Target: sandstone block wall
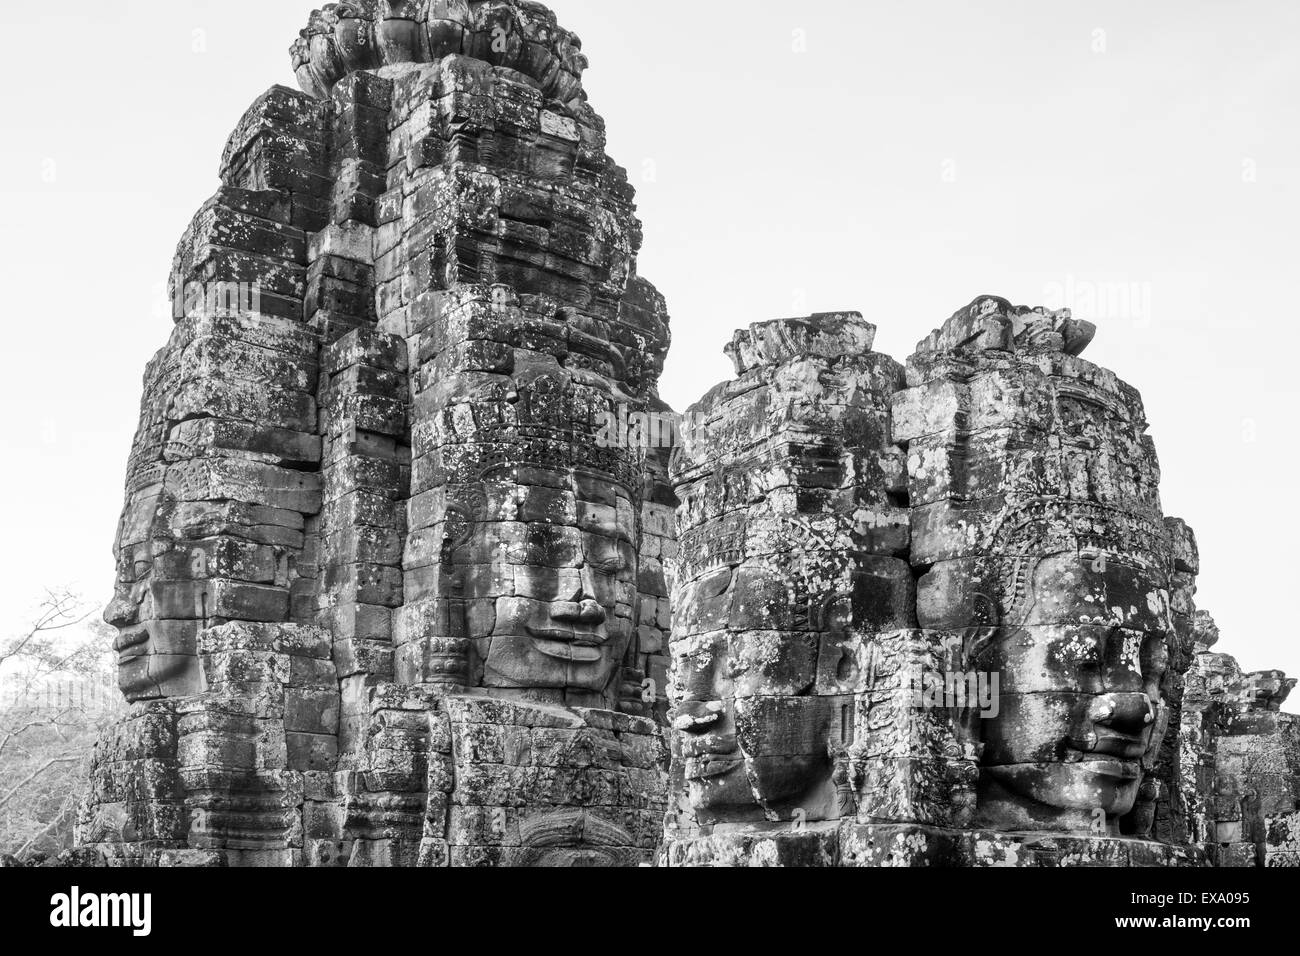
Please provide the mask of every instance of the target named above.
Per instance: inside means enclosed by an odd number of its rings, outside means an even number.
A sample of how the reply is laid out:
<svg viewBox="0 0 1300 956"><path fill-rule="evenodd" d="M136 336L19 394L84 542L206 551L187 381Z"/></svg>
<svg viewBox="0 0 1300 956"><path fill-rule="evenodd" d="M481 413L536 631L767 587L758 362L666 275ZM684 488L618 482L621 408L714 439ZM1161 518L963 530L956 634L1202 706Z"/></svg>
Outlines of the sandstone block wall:
<svg viewBox="0 0 1300 956"><path fill-rule="evenodd" d="M667 464L672 442L624 425L666 413L656 388L670 339L664 298L635 271L641 232L625 172L606 155L604 125L582 92L580 43L536 3L333 3L314 13L292 53L304 93L276 86L252 106L226 144L219 191L199 212L179 245L172 277L181 311L169 344L149 366L118 544L118 587L106 618L120 630L121 687L135 708L101 745L80 839L119 863L266 865L497 865L513 862L641 863L653 856L665 804L659 728L667 713L668 568L676 552Z"/></svg>

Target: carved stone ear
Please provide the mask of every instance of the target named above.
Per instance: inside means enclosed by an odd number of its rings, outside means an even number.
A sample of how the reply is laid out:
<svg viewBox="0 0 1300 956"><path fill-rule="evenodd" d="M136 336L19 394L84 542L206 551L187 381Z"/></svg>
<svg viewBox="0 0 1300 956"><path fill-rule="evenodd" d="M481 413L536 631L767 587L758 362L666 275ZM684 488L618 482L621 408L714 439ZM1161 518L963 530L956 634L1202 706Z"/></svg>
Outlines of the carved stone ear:
<svg viewBox="0 0 1300 956"><path fill-rule="evenodd" d="M334 33L338 53L346 72L380 68L382 64L374 23L369 12L357 3L339 4L336 10L337 20Z"/></svg>
<svg viewBox="0 0 1300 956"><path fill-rule="evenodd" d="M487 493L483 484L475 484L464 491L460 499L447 503L445 515L443 551L444 562L452 560L456 552L470 543L478 526L485 520L487 513Z"/></svg>
<svg viewBox="0 0 1300 956"><path fill-rule="evenodd" d="M380 5L379 20L376 25L376 38L383 64L388 65L420 62L426 58L426 32L423 24L417 21L417 4L408 0L386 0Z"/></svg>
<svg viewBox="0 0 1300 956"><path fill-rule="evenodd" d="M475 521L470 507L457 503L447 505L445 514L443 548L442 554L444 562L449 562L457 551L471 540Z"/></svg>

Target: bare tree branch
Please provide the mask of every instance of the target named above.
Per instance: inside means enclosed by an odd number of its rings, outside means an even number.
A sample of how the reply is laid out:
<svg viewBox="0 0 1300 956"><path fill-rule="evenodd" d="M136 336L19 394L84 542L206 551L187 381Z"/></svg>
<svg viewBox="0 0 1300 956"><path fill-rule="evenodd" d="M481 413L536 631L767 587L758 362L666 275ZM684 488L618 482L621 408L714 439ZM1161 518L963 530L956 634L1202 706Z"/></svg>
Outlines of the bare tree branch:
<svg viewBox="0 0 1300 956"><path fill-rule="evenodd" d="M31 730L44 727L55 727L60 720L64 718L65 714L60 714L51 718L30 720L22 726L12 730L4 732L0 739L0 757L4 754L5 750L21 736Z"/></svg>
<svg viewBox="0 0 1300 956"><path fill-rule="evenodd" d="M113 668L112 642L107 627L92 620L93 611L78 595L66 590L48 590L35 616L23 633L9 640L0 640L0 670L6 681L5 699L0 709L0 819L3 823L0 850L22 856L68 846L76 802L86 787L87 761L98 732L112 716L106 707Z"/></svg>
<svg viewBox="0 0 1300 956"><path fill-rule="evenodd" d="M42 603L36 620L24 634L14 639L0 651L0 667L30 650L46 635L73 627L85 622L93 612L93 608L87 609L79 597L68 591L46 591L46 598Z"/></svg>
<svg viewBox="0 0 1300 956"><path fill-rule="evenodd" d="M40 831L29 838L13 855L21 860L29 853L34 845L50 836L63 826L75 809L77 804L76 799L71 795L66 798L59 812L49 824Z"/></svg>
<svg viewBox="0 0 1300 956"><path fill-rule="evenodd" d="M5 806L20 792L44 773L55 766L78 762L83 759L88 750L83 750L63 756L49 759L37 769L0 797L0 808Z"/></svg>

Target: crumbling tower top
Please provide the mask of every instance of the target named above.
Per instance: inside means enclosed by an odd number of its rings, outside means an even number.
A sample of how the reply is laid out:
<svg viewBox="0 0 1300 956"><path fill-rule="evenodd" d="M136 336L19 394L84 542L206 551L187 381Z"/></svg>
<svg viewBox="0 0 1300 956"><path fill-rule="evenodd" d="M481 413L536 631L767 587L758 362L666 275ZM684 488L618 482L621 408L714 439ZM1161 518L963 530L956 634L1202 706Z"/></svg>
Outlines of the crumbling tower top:
<svg viewBox="0 0 1300 956"><path fill-rule="evenodd" d="M328 4L312 12L309 22L291 48L293 67L303 90L318 98L326 98L338 82L350 73L412 63L431 63L448 56L464 55L515 71L549 98L566 104L583 97L582 75L589 63L581 51L581 39L558 25L555 15L543 5L525 0L350 0L344 3Z"/></svg>

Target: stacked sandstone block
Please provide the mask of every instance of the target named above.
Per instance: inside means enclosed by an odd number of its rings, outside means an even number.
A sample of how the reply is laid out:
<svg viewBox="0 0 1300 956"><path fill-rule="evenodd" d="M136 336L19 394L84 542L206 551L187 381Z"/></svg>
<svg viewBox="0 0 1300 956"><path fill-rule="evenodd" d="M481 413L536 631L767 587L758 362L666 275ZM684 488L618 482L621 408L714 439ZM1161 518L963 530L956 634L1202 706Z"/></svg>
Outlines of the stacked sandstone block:
<svg viewBox="0 0 1300 956"><path fill-rule="evenodd" d="M1181 741L1184 790L1188 800L1189 839L1205 846L1216 866L1299 867L1297 812L1300 808L1300 720L1280 709L1297 682L1276 671L1245 673L1233 657L1212 650L1220 635L1209 615L1202 614L1197 623L1194 667L1187 675Z"/></svg>
<svg viewBox="0 0 1300 956"><path fill-rule="evenodd" d="M654 722L608 711L566 711L459 696L446 701L452 768L457 784L446 808L445 842L425 840L423 855L446 854L452 866L638 866L653 863L667 806L662 783L663 744Z"/></svg>
<svg viewBox="0 0 1300 956"><path fill-rule="evenodd" d="M908 390L898 396L893 415L895 439L907 446L912 524L911 561L918 574L917 615L934 642L964 647L964 669L1001 676L1001 716L978 721L983 766L996 768L1011 789L1050 770L1059 756L1035 732L1044 710L1065 714L1080 708L1095 689L1079 682L1092 653L1114 690L1136 691L1165 679L1172 626L1169 589L1173 550L1160 508L1158 467L1139 395L1111 373L1077 357L1092 333L1065 314L1013 309L1004 300L980 299L924 343L908 364ZM1077 647L1077 665L1062 658L1038 675L1019 647ZM984 820L985 824L1031 830L1037 827L1032 803L1013 821L1002 811ZM1165 709L1146 718L1168 722Z"/></svg>
<svg viewBox="0 0 1300 956"><path fill-rule="evenodd" d="M630 273L639 235L623 173L605 159L603 124L587 105L556 113L533 88L480 61L454 57L395 78L390 119L388 191L379 199L375 248L380 327L407 338L412 400L412 484L405 573L406 604L397 622L398 670L404 680L465 686L467 642L490 635L489 608L467 608L468 622L460 625L445 604L446 567L438 560L447 528L447 508L466 487L497 469L538 458L535 435L515 430L501 382L524 383L567 364L623 384L631 394L653 392L667 338L662 298ZM645 679L654 677L661 713L666 685L662 635L667 629L667 588L661 565L672 502L651 494L644 505L646 582L659 601L642 601L639 624L646 649L627 675L639 700ZM575 404L540 410L531 426L550 430L555 442L590 448L595 414L614 405L609 396L589 391ZM652 459L645 470L667 470Z"/></svg>
<svg viewBox="0 0 1300 956"><path fill-rule="evenodd" d="M652 863L659 841L666 804L662 783L663 743L654 722L608 711L577 711L391 686L374 693L365 751L344 783L346 795L341 828L330 821L307 834L314 858L320 865L462 867L503 866L634 866Z"/></svg>
<svg viewBox="0 0 1300 956"><path fill-rule="evenodd" d="M656 388L670 340L664 299L635 272L641 234L626 173L606 156L605 126L582 93L580 43L538 4L505 0L363 0L315 10L292 53L304 95L277 86L252 105L225 147L219 191L198 213L177 250L172 281L181 310L169 344L149 365L117 547L118 587L108 619L120 629L121 685L135 706L99 746L79 838L115 863L178 865L631 865L652 859L667 803L658 731L674 698L673 802L666 859L676 865L1179 865L1197 862L1200 844L1222 865L1296 863L1297 723L1277 710L1291 682L1214 655L1194 598L1199 559L1191 529L1160 514L1159 472L1137 392L1079 357L1093 330L1067 316L982 297L929 337L904 369L871 350L874 329L853 313L765 323L738 334L730 347L738 374L692 410L672 482L667 462L678 440ZM1053 805L1062 739L1086 750L1128 704L1144 725L1141 787L1104 810L1101 835ZM923 677L998 673L1000 717L917 700ZM1097 664L1120 691L1067 686Z"/></svg>
<svg viewBox="0 0 1300 956"><path fill-rule="evenodd" d="M447 866L447 854L425 849L426 836L437 842L445 831L446 808L455 779L450 760L450 729L437 694L410 687L382 685L370 694L364 740L358 745L339 783L344 798L341 818L312 833L319 863L358 866Z"/></svg>
<svg viewBox="0 0 1300 956"><path fill-rule="evenodd" d="M858 820L865 825L906 828L907 833L918 827L964 828L971 825L975 808L977 736L972 727L974 698L969 709L952 705L946 697L936 704L926 702L926 691L961 670L961 649L928 631L910 630L880 635L862 650L869 664L859 706L867 719L865 739L853 753L857 772L853 781L860 792Z"/></svg>
<svg viewBox="0 0 1300 956"><path fill-rule="evenodd" d="M97 744L90 797L78 820L78 843L99 850L110 863L129 865L301 865L304 859L303 819L310 816L322 790L327 791L336 761L339 694L327 633L309 626L235 623L202 631L199 652L205 687L203 694L139 704Z"/></svg>
<svg viewBox="0 0 1300 956"><path fill-rule="evenodd" d="M96 744L86 804L80 810L77 823L77 845L99 851L110 866L136 866L148 864L157 852L185 848L188 829L183 790L178 777L176 700L159 700L134 706L128 716L112 725Z"/></svg>
<svg viewBox="0 0 1300 956"><path fill-rule="evenodd" d="M315 13L293 52L306 95L276 86L250 108L226 145L218 194L198 213L178 249L173 280L186 307L169 346L150 364L118 548L119 588L109 617L121 630L123 687L140 705L107 748L86 812L125 860L250 863L444 863L473 849L449 839L448 789L445 694L484 690L473 643L491 614L457 597L463 572L445 558L466 530L457 524L471 487L498 471L527 487L529 462L614 474L618 489L591 492L600 501L574 506L573 533L619 522L641 545L633 581L610 611L621 649L612 687L572 696L594 728L605 708L663 719L667 708L668 568L674 549L667 445L628 450L594 441L606 414L665 413L656 388L669 341L664 301L634 270L641 236L625 172L606 157L604 126L581 92L579 42L537 4L450 2L332 4ZM333 667L331 725L292 726L304 689L283 666L285 654ZM550 407L538 390L529 421L514 416L540 371L566 382L566 402ZM557 692L524 676L489 693L555 700ZM645 824L638 818L606 844L643 856ZM138 771L158 779L150 794L124 803L121 776ZM313 625L325 636L326 658L284 650ZM260 646L222 647L226 626L259 626ZM250 285L252 297L204 297L204 285ZM564 562L542 553L532 557L543 578ZM648 736L653 725L634 723L602 733ZM551 847L564 827L524 820L520 828L550 832ZM546 512L531 520L559 527L565 515ZM171 726L170 736L141 729L151 720Z"/></svg>
<svg viewBox="0 0 1300 956"><path fill-rule="evenodd" d="M392 615L403 603L402 561L406 523L405 498L410 476L410 453L407 434L407 401L406 350L402 340L366 327L351 331L325 349L323 371L330 378L322 399L324 509L322 515L322 576L319 601L320 621L330 627L344 697L343 730L345 749L353 750L367 712L369 691L394 677Z"/></svg>
<svg viewBox="0 0 1300 956"><path fill-rule="evenodd" d="M1173 627L1168 644L1170 658L1166 697L1169 709L1168 725L1158 750L1153 754L1142 800L1131 821L1130 832L1150 835L1161 842L1176 845L1186 845L1190 842L1188 806L1197 796L1184 788L1182 729L1185 723L1184 704L1188 674L1194 662L1201 615L1196 606L1197 579L1200 572L1200 553L1194 531L1182 519L1166 518L1164 522L1172 543L1169 588Z"/></svg>
<svg viewBox="0 0 1300 956"><path fill-rule="evenodd" d="M292 48L293 65L302 89L322 99L342 79L356 71L367 71L398 64L425 63L462 54L529 77L546 98L567 104L582 95L581 76L587 65L578 37L558 25L554 14L540 3L514 3L503 0L356 0L343 4L329 4L314 12Z"/></svg>
<svg viewBox="0 0 1300 956"><path fill-rule="evenodd" d="M675 722L673 785L678 808L670 823L669 862L729 859L738 849L725 834L737 824L813 837L821 823L855 817L867 756L882 756L889 746L872 708L886 705L875 655L880 643L914 626L914 583L906 560L908 533L902 456L889 437L889 401L902 383L902 369L871 349L875 329L856 314L832 314L760 324L738 333L729 350L740 378L716 388L684 417L682 454L675 464L679 537L673 637Z"/></svg>
<svg viewBox="0 0 1300 956"><path fill-rule="evenodd" d="M207 693L178 703L178 760L190 823L189 844L193 849L219 851L230 866L300 866L304 859L303 820L324 776L333 770L337 757L338 689L327 633L313 627L234 624L204 632L202 639L203 662L210 688Z"/></svg>
<svg viewBox="0 0 1300 956"><path fill-rule="evenodd" d="M885 386L856 391L863 413L846 430L883 470L844 456L832 396L862 363L893 364L869 353L871 339L824 333L855 326L825 317L755 327L732 346L742 379L719 387L688 413L677 471L681 541L674 635L674 815L669 822L666 858L670 865L928 866L1196 865L1198 849L1143 840L1154 830L1174 844L1181 821L1177 735L1166 723L1179 706L1195 622L1196 545L1190 528L1160 513L1157 467L1139 396L1110 373L1078 358L1093 330L1069 317L981 298L947 322ZM1145 782L1110 792L1107 761L1060 764L1059 743L1066 738L1085 749L1123 716L1127 769L1117 779ZM804 677L805 643L788 622L799 621L809 581L831 608L813 682ZM977 677L998 678L991 701L928 698L924 678L954 678L973 694ZM764 773L763 747L798 765L794 802L765 801L764 787L791 783ZM735 736L758 814L730 786L725 741ZM828 691L844 695L840 722L823 735L809 701ZM734 579L764 560L780 567L774 585L737 589ZM802 467L787 481L780 456L761 455L795 433ZM764 531L789 514L824 530L810 542L796 531ZM800 382L766 413L768 377ZM770 696L777 719L754 719L748 697ZM811 576L790 563L817 559L819 543L833 559ZM805 759L810 737L828 752L821 764ZM746 627L774 631L766 645L752 644ZM834 798L818 805L808 794L818 786ZM771 353L777 370L757 374ZM991 767L999 786L985 793Z"/></svg>
<svg viewBox="0 0 1300 956"><path fill-rule="evenodd" d="M623 384L631 394L654 388L667 338L662 298L635 278L628 303L620 305L638 238L631 205L620 171L607 163L601 121L583 104L579 121L551 110L533 87L479 61L453 56L440 63L394 76L390 96L369 95L370 108L387 107L386 189L375 202L374 258L378 327L408 355L410 469L399 605L390 617L396 688L379 687L367 700L344 689L346 725L361 717L370 729L347 766L358 768L344 785L348 808L342 835L352 862L394 861L427 865L499 863L505 835L466 826L448 802L475 798L450 782L478 780L472 760L455 776L441 769L447 757L443 693L475 687L485 679L477 648L493 638L499 601L515 597L517 569L502 554L454 557L476 533L489 542L513 541L528 513L478 509L493 479L527 477L529 467L616 469L591 442L596 416L612 404L597 388L566 388L550 402L532 393L538 379L559 378L565 365ZM671 499L650 495L643 505L642 588L637 635L615 699L620 708L639 712L648 700L665 711L666 668L662 635L669 626L662 558L671 552ZM518 789L510 808L512 827L550 812L527 787ZM531 516L563 532L566 493L557 490L553 507ZM564 566L563 548L530 557L531 567ZM462 597L466 574L489 575L492 587ZM373 761L404 771L375 775ZM528 493L532 508L544 495L536 487ZM518 734L526 731L502 725L490 732ZM409 745L393 749L395 735Z"/></svg>
<svg viewBox="0 0 1300 956"><path fill-rule="evenodd" d="M129 466L128 499L117 543L119 589L108 619L123 628L121 684L130 699L143 701L121 731L130 742L136 724L170 720L167 740L156 739L157 756L141 773L173 775L165 790L182 809L170 831L154 827L136 840L114 824L114 786L132 777L124 766L92 788L83 824L88 843L107 826L111 857L149 863L155 850L174 851L220 843L252 860L266 852L284 859L302 846L283 817L302 814L302 785L285 782L284 773L317 772L333 760L335 727L308 719L306 697L337 687L299 684L286 665L313 651L282 650L285 666L248 679L234 676L257 655L242 638L226 648L227 627L266 625L258 640L297 647L297 627L313 621L312 602L299 599L315 575L312 526L322 507L318 432L319 336L304 323L309 232L324 224L325 109L303 95L276 87L253 105L232 135L222 161L222 187L197 215L178 246L172 281L184 306L168 345L149 366L139 429ZM125 815L148 818L159 803L140 794ZM245 697L253 684L266 686L257 703ZM98 758L115 765L111 741ZM227 816L211 810L224 802L232 808Z"/></svg>
<svg viewBox="0 0 1300 956"><path fill-rule="evenodd" d="M309 231L321 226L326 153L322 107L299 93L275 87L250 108L228 143L222 165L222 189L197 217L178 248L174 280L189 283L249 282L256 287L255 308L232 315L202 314L179 323L169 350L181 364L178 391L165 419L179 422L170 453L182 459L169 469L166 497L180 502L184 514L198 518L199 532L223 531L278 550L272 556L260 549L252 555L255 568L235 584L222 584L218 573L208 600L217 608L205 618L267 622L311 621L290 597L301 588L296 563L307 547L307 523L320 511L320 442L317 436L318 337L303 325ZM275 558L276 572L267 574L267 558Z"/></svg>

